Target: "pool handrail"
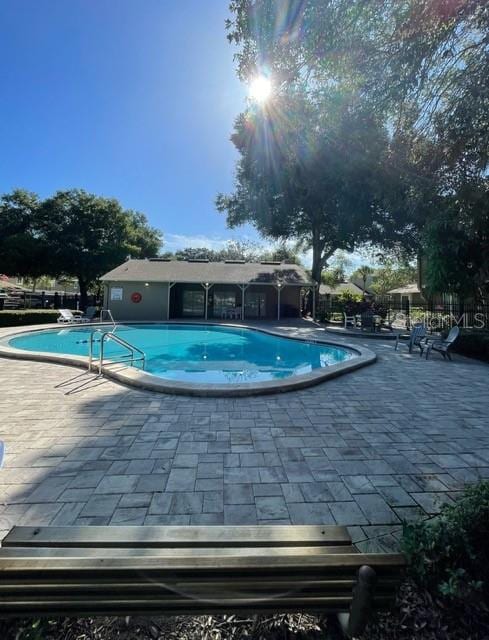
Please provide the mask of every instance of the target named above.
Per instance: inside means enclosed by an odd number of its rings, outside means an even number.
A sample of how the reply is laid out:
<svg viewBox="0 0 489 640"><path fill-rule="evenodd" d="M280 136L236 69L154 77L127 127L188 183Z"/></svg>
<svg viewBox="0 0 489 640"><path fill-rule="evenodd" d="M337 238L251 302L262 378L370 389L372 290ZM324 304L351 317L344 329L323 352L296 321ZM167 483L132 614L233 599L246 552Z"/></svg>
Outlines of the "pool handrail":
<svg viewBox="0 0 489 640"><path fill-rule="evenodd" d="M110 322L113 324L114 328L116 327L116 323L114 319L110 309L103 309L103 307L100 311L100 316L99 321L103 323L104 314L106 314Z"/></svg>
<svg viewBox="0 0 489 640"><path fill-rule="evenodd" d="M118 362L123 363L130 359L132 367L135 362L142 361L142 368L144 371L146 356L144 352L139 348L118 336L112 332L107 331L105 332L101 332L99 362L99 375L103 374L102 373L104 358L104 345L108 339L113 340L121 346L127 349L130 353L129 358L111 359L109 363L113 364ZM139 353L139 358L134 356ZM93 339L91 341L93 345Z"/></svg>

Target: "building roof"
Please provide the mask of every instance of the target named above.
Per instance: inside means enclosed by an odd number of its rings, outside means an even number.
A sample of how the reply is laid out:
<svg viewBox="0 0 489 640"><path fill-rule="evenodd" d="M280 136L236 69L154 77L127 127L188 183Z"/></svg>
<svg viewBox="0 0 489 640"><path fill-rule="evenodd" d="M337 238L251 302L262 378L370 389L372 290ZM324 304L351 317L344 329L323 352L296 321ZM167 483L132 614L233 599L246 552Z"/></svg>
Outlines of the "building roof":
<svg viewBox="0 0 489 640"><path fill-rule="evenodd" d="M342 282L344 283L339 283L336 287L332 287L326 284L321 284L319 288L319 295L339 295L346 292L351 294L358 295L363 295L363 289L352 282Z"/></svg>
<svg viewBox="0 0 489 640"><path fill-rule="evenodd" d="M374 277L372 274L368 274L365 283L365 292L368 294L372 293L371 288L374 282ZM357 286L363 291L363 278L356 276L352 274L350 281Z"/></svg>
<svg viewBox="0 0 489 640"><path fill-rule="evenodd" d="M186 261L155 259L147 260L129 260L101 277L101 281L114 282L163 282L239 284L243 283L270 284L279 283L297 285L311 285L312 281L303 267L297 265L277 262L248 263L243 261L210 262L206 261Z"/></svg>
<svg viewBox="0 0 489 640"><path fill-rule="evenodd" d="M413 284L408 284L398 288L388 291L389 294L412 294L421 293L417 284L415 283L411 283Z"/></svg>

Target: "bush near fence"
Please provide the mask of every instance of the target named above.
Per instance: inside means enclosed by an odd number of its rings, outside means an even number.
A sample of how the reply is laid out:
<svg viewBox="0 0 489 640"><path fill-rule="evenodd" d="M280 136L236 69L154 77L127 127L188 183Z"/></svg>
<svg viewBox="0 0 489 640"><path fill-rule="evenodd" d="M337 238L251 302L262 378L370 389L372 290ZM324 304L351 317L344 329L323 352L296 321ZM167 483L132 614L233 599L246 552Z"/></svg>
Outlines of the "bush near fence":
<svg viewBox="0 0 489 640"><path fill-rule="evenodd" d="M28 325L43 324L55 322L59 315L58 311L54 310L16 310L0 311L0 327L7 327Z"/></svg>
<svg viewBox="0 0 489 640"><path fill-rule="evenodd" d="M453 347L454 351L463 355L479 359L484 361L489 362L489 331L481 329L461 329L459 337Z"/></svg>

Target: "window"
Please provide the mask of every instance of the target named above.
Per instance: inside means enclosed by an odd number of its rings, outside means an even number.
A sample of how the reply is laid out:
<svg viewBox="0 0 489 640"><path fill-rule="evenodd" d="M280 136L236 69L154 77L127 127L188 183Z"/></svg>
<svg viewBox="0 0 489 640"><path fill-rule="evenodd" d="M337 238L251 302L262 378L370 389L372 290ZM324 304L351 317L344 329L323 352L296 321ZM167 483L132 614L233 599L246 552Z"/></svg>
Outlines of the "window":
<svg viewBox="0 0 489 640"><path fill-rule="evenodd" d="M236 305L236 295L234 291L215 291L213 295L213 310L214 316L218 317L225 313L231 309L235 309Z"/></svg>
<svg viewBox="0 0 489 640"><path fill-rule="evenodd" d="M184 290L183 293L182 316L200 317L204 316L205 295L204 291L194 290Z"/></svg>

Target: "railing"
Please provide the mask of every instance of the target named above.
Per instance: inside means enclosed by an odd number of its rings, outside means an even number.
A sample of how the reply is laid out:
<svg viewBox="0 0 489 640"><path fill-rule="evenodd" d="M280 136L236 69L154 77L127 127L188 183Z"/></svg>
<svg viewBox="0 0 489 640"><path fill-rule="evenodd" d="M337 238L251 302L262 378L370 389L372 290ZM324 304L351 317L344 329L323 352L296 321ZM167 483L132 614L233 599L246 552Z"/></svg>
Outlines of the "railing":
<svg viewBox="0 0 489 640"><path fill-rule="evenodd" d="M104 362L104 347L107 341L112 340L130 352L127 356L122 356L118 358L109 360L110 364L130 362L131 366L136 362L142 362L142 367L144 370L146 355L142 350L116 335L112 332L104 331L97 329L91 333L89 343L88 370L92 372L93 361L94 342L100 342L100 347L98 373L101 376ZM95 337L96 334L100 334L98 341Z"/></svg>
<svg viewBox="0 0 489 640"><path fill-rule="evenodd" d="M100 322L104 322L104 315L107 316L108 320L112 323L114 328L116 327L116 323L114 319L110 309L101 309L100 314Z"/></svg>
<svg viewBox="0 0 489 640"><path fill-rule="evenodd" d="M463 304L417 303L403 305L398 302L377 299L372 302L365 303L365 309L350 305L341 304L338 300L328 304L322 303L318 310L318 315L327 320L343 321L343 311L349 316L359 315L370 308L375 313L382 316L389 323L396 319L404 319L411 323L421 323L434 329L443 328L447 329L456 324L461 328L489 330L489 305L467 303Z"/></svg>

